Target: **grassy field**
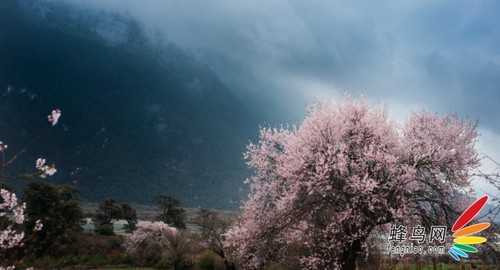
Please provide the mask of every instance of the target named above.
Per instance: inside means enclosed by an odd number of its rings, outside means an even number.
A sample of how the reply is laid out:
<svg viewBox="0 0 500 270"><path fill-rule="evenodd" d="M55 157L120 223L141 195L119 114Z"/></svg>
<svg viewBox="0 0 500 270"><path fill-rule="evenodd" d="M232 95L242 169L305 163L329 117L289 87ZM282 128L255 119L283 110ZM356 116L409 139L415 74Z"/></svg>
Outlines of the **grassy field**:
<svg viewBox="0 0 500 270"><path fill-rule="evenodd" d="M473 267L468 264L438 264L435 269L432 265L418 267L418 266L414 265L398 265L391 267L383 268L380 270L494 270L500 268L493 266L477 266ZM121 268L117 267L110 268L98 268L98 270L153 270L156 268L125 267Z"/></svg>
<svg viewBox="0 0 500 270"><path fill-rule="evenodd" d="M421 265L405 263L398 263L390 265L389 264L376 269L383 270L495 270L499 269L498 266L492 265L485 265L481 263L475 263L473 264L465 262L463 263L438 263L434 266L431 264ZM363 270L367 270L372 269L369 265L367 269L366 267L360 268Z"/></svg>
<svg viewBox="0 0 500 270"><path fill-rule="evenodd" d="M96 270L154 270L154 268L149 268L133 267L126 267L120 268L114 267L112 268L99 268Z"/></svg>

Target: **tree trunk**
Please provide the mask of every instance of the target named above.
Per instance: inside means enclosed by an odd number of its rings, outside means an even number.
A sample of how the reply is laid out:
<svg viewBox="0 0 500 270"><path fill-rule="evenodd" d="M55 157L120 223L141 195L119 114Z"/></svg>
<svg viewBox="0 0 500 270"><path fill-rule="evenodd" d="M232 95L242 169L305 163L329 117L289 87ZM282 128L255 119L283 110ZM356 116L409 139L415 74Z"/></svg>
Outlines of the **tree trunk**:
<svg viewBox="0 0 500 270"><path fill-rule="evenodd" d="M340 269L343 270L356 270L356 260L360 251L361 251L361 244L362 244L361 240L355 240L350 247L347 247L344 252L342 256L342 260L340 263Z"/></svg>
<svg viewBox="0 0 500 270"><path fill-rule="evenodd" d="M231 262L224 258L224 262L225 270L236 270L236 268L234 264L234 263Z"/></svg>
<svg viewBox="0 0 500 270"><path fill-rule="evenodd" d="M218 255L223 259L224 267L225 270L236 270L236 268L235 264L226 258L225 253L223 248L218 248L220 249L213 249L212 251Z"/></svg>

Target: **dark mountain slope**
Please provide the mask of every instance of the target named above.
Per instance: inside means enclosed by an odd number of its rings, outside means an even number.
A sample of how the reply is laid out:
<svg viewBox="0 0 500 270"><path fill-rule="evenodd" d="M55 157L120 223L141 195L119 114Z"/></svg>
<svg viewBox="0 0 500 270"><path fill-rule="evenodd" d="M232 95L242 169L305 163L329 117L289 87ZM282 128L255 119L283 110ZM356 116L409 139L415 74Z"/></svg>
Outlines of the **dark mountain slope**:
<svg viewBox="0 0 500 270"><path fill-rule="evenodd" d="M96 200L108 197L124 200L146 203L156 194L163 192L178 196L192 206L228 207L238 200L245 171L241 153L256 128L256 120L246 112L242 103L231 95L229 91L209 69L197 63L175 46L152 44L134 22L124 18L107 16L122 29L107 36L99 34L99 14L85 14L62 5L43 4L33 1L20 3L12 0L0 2L0 90L0 138L9 143L12 150L22 148L24 144L33 141L15 169L31 169L35 158L41 155L56 163L60 171L54 181L67 183L74 182L86 199ZM51 130L45 120L48 113L55 106L63 110L62 123Z"/></svg>

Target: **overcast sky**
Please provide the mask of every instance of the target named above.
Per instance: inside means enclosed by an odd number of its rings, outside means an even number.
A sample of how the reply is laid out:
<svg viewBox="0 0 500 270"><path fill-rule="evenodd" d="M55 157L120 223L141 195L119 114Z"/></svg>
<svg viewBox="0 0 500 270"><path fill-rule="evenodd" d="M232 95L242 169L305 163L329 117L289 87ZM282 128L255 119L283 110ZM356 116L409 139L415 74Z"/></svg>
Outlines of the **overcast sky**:
<svg viewBox="0 0 500 270"><path fill-rule="evenodd" d="M500 18L500 1L445 1L429 0L407 1L299 1L269 0L263 1L209 0L47 0L68 2L83 8L123 14L138 20L153 38L162 38L179 46L212 68L222 80L241 96L260 96L275 100L280 110L291 115L301 115L305 104L320 98L339 97L344 93L361 94L374 101L383 103L393 117L403 121L410 111L425 109L442 113L457 113L463 117L479 121L481 136L479 144L480 150L500 160Z"/></svg>

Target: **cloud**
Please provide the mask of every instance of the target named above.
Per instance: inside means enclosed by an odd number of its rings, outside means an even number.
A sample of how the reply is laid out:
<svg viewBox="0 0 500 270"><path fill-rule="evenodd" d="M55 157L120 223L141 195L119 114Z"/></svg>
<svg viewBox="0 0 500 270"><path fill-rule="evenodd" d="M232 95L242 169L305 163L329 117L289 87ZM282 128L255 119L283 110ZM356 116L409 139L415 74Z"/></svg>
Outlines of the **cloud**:
<svg viewBox="0 0 500 270"><path fill-rule="evenodd" d="M311 87L319 84L331 86L332 92L347 91L377 97L394 99L402 103L419 101L437 112L458 112L465 116L481 120L481 124L500 132L500 121L496 121L497 105L500 100L500 49L497 45L500 41L500 23L497 19L500 3L493 1L380 1L369 3L358 1L343 2L339 1L245 1L223 0L214 1L132 0L63 0L83 7L104 10L128 15L140 21L152 33L160 33L168 40L187 50L209 65L233 88L251 95L268 95L271 91L279 101L293 101L292 110L302 106L300 99L294 100L298 91L306 101L312 90L302 82L311 81ZM283 81L302 81L297 86Z"/></svg>
<svg viewBox="0 0 500 270"><path fill-rule="evenodd" d="M212 68L240 97L257 100L271 100L279 119L300 119L304 106L312 100L338 96L345 92L365 95L369 98L387 104L400 118L410 110L423 108L442 113L455 113L479 122L486 135L481 141L481 147L487 152L498 150L500 123L498 118L500 99L500 11L500 2L492 0L478 1L348 1L302 1L296 0L252 1L218 0L208 1L140 0L49 0L74 4L80 8L119 13L137 19L154 38L160 37L176 44Z"/></svg>
<svg viewBox="0 0 500 270"><path fill-rule="evenodd" d="M485 129L480 129L480 139L477 146L480 153L483 157L479 171L487 173L500 173L500 167L498 161L500 161L500 135L489 130ZM500 190L495 190L493 186L480 179L477 179L473 182L476 192L478 195L487 193L499 197L500 195Z"/></svg>

